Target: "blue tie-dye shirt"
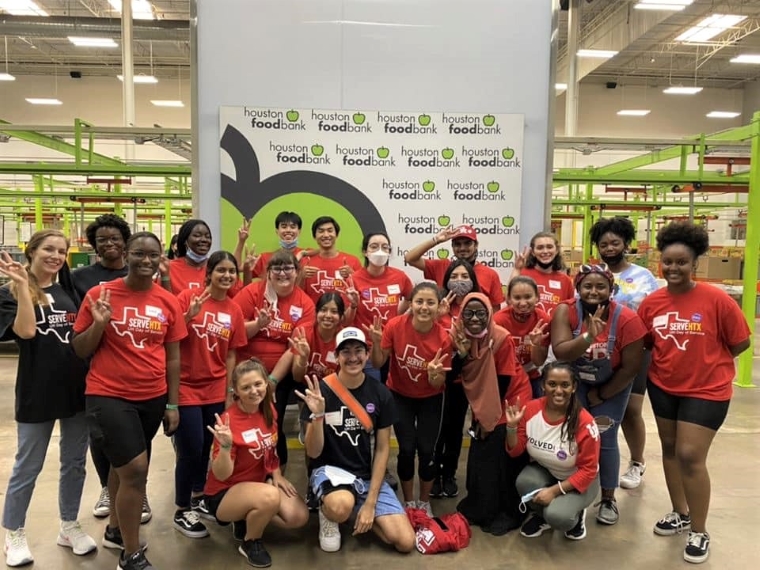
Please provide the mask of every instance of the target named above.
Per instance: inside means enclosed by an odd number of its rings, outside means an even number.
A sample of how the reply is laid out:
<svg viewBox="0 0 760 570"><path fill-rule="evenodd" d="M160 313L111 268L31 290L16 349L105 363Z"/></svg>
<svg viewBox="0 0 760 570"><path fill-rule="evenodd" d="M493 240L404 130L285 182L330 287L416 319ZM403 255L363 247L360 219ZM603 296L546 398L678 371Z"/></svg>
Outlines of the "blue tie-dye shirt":
<svg viewBox="0 0 760 570"><path fill-rule="evenodd" d="M614 273L615 284L612 298L617 302L637 312L639 306L646 296L658 289L658 284L653 274L647 269L632 263L627 269L620 273Z"/></svg>

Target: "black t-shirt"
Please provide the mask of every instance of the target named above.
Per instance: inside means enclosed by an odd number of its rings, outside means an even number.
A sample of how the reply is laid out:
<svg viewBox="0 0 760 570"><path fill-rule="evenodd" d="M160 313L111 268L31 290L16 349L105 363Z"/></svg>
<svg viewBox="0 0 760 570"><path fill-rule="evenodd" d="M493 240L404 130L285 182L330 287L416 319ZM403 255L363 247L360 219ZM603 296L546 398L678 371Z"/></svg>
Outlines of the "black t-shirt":
<svg viewBox="0 0 760 570"><path fill-rule="evenodd" d="M44 306L37 305L34 309L37 323L35 336L31 339L21 339L12 331L17 309L17 303L7 286L0 288L0 340L14 340L20 349L15 390L15 420L24 423L37 423L71 417L85 408L85 379L87 371L87 364L76 356L70 344L77 310L75 304L59 284L54 284L43 290L51 303Z"/></svg>
<svg viewBox="0 0 760 570"><path fill-rule="evenodd" d="M370 480L372 472L372 435L368 434L354 415L329 388L324 381L320 381L320 389L325 401L325 417L321 424L324 430L324 446L321 454L318 458L311 460L310 466L316 468L327 465L339 467L362 479ZM349 391L370 415L375 430L391 427L397 419L395 405L390 391L381 383L365 377L365 381L358 387ZM307 406L303 406L301 418L308 422L311 413Z"/></svg>
<svg viewBox="0 0 760 570"><path fill-rule="evenodd" d="M120 269L110 269L105 267L99 262L95 264L77 269L72 272L72 277L75 288L82 302L86 297L87 292L93 287L115 279L124 277L128 274L128 269L126 265Z"/></svg>

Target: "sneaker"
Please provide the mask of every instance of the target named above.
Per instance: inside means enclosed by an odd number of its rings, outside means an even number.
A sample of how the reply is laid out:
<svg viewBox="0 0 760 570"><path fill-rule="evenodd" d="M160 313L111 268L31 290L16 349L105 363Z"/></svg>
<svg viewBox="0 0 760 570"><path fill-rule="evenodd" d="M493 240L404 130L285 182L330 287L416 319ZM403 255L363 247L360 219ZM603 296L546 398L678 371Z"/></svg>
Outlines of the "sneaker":
<svg viewBox="0 0 760 570"><path fill-rule="evenodd" d="M310 512L316 512L319 508L319 501L316 494L315 494L311 485L307 486L306 500L305 500L307 507Z"/></svg>
<svg viewBox="0 0 760 570"><path fill-rule="evenodd" d="M20 528L14 531L10 530L6 531L4 550L6 557L6 565L12 567L22 566L33 562L33 558L28 546L24 528Z"/></svg>
<svg viewBox="0 0 760 570"><path fill-rule="evenodd" d="M690 515L680 514L674 511L667 514L655 524L653 529L654 533L663 536L671 536L677 534L679 534L685 530L690 529L691 525Z"/></svg>
<svg viewBox="0 0 760 570"><path fill-rule="evenodd" d="M615 499L607 499L603 498L597 505L600 505L596 517L597 522L607 525L613 525L617 523L619 519L619 513Z"/></svg>
<svg viewBox="0 0 760 570"><path fill-rule="evenodd" d="M107 525L104 534L101 544L104 548L124 550L123 538L119 527L113 528ZM146 550L148 545L146 541L141 537L139 541L141 550Z"/></svg>
<svg viewBox="0 0 760 570"><path fill-rule="evenodd" d="M634 489L640 486L644 474L646 470L646 464L633 461L631 461L627 470L620 478L620 487L627 489Z"/></svg>
<svg viewBox="0 0 760 570"><path fill-rule="evenodd" d="M456 477L444 477L442 486L443 496L450 498L458 497L458 486L456 481Z"/></svg>
<svg viewBox="0 0 760 570"><path fill-rule="evenodd" d="M232 528L233 537L236 541L243 542L247 533L247 523L244 519L240 521L235 521L231 524Z"/></svg>
<svg viewBox="0 0 760 570"><path fill-rule="evenodd" d="M398 486L399 486L398 482L394 475L391 474L390 471L386 470L384 480L394 491L398 490Z"/></svg>
<svg viewBox="0 0 760 570"><path fill-rule="evenodd" d="M414 509L418 508L417 503L416 501L406 501L404 504L404 508L407 509Z"/></svg>
<svg viewBox="0 0 760 570"><path fill-rule="evenodd" d="M709 557L709 549L710 537L708 533L704 532L703 533L690 531L688 537L687 544L685 548L683 556L685 561L696 564L704 562Z"/></svg>
<svg viewBox="0 0 760 570"><path fill-rule="evenodd" d="M155 570L155 569L145 556L144 551L142 549L125 558L123 552L120 556L117 568L121 570Z"/></svg>
<svg viewBox="0 0 760 570"><path fill-rule="evenodd" d="M99 498L96 503L93 509L93 515L98 518L103 518L109 516L111 511L110 502L110 497L109 492L107 487L103 487L100 494Z"/></svg>
<svg viewBox="0 0 760 570"><path fill-rule="evenodd" d="M203 497L198 497L196 498L191 498L191 510L197 513L200 517L200 518L212 521L216 521L216 518L210 513Z"/></svg>
<svg viewBox="0 0 760 570"><path fill-rule="evenodd" d="M326 552L337 552L341 546L341 538L339 524L336 522L331 521L324 515L321 509L319 511L319 538L320 548Z"/></svg>
<svg viewBox="0 0 760 570"><path fill-rule="evenodd" d="M173 523L174 528L186 537L193 538L203 538L210 535L206 527L200 520L199 514L193 510L177 510L174 516Z"/></svg>
<svg viewBox="0 0 760 570"><path fill-rule="evenodd" d="M83 531L78 521L66 521L61 523L59 534L57 540L58 545L71 548L75 555L84 555L97 549L96 541Z"/></svg>
<svg viewBox="0 0 760 570"><path fill-rule="evenodd" d="M433 484L429 496L432 498L439 498L443 497L443 486L441 477L436 477L433 482Z"/></svg>
<svg viewBox="0 0 760 570"><path fill-rule="evenodd" d="M546 531L552 529L540 515L532 514L530 518L523 524L520 530L520 534L525 537L530 538L539 537Z"/></svg>
<svg viewBox="0 0 760 570"><path fill-rule="evenodd" d="M143 499L141 515L141 519L140 521L142 525L150 521L152 517L152 511L150 506L148 502L147 495Z"/></svg>
<svg viewBox="0 0 760 570"><path fill-rule="evenodd" d="M416 508L425 511L426 514L431 518L435 517L434 516L431 505L429 501L417 501L416 504Z"/></svg>
<svg viewBox="0 0 760 570"><path fill-rule="evenodd" d="M271 557L260 539L254 540L246 540L243 544L238 547L238 551L247 559L247 561L252 567L263 568L271 566L272 562Z"/></svg>
<svg viewBox="0 0 760 570"><path fill-rule="evenodd" d="M565 532L564 535L567 539L574 540L578 541L584 539L587 535L585 523L586 509L583 509L579 515L578 521L574 527L568 531Z"/></svg>

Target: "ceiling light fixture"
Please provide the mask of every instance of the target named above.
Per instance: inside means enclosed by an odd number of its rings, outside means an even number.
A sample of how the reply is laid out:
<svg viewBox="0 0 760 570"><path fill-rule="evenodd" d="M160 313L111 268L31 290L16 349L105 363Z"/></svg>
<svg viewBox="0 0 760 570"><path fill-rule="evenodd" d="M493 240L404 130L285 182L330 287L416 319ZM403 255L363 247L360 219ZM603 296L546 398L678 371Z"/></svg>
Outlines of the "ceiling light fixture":
<svg viewBox="0 0 760 570"><path fill-rule="evenodd" d="M0 0L0 8L11 15L28 16L39 16L46 17L50 15L31 0Z"/></svg>
<svg viewBox="0 0 760 570"><path fill-rule="evenodd" d="M26 98L27 102L34 105L62 105L62 101L56 98Z"/></svg>
<svg viewBox="0 0 760 570"><path fill-rule="evenodd" d="M696 94L702 91L704 87L696 87L672 86L663 90L663 93L668 94L678 94L691 95Z"/></svg>
<svg viewBox="0 0 760 570"><path fill-rule="evenodd" d="M638 0L640 1L634 5L634 9L667 11L680 11L692 4L694 0Z"/></svg>
<svg viewBox="0 0 760 570"><path fill-rule="evenodd" d="M707 112L706 117L711 118L734 118L738 117L742 114L738 112L718 111L712 111L708 113Z"/></svg>
<svg viewBox="0 0 760 570"><path fill-rule="evenodd" d="M675 38L675 41L689 43L693 43L706 42L735 26L747 18L747 16L737 15L731 15L715 14L704 19L694 27L690 28Z"/></svg>
<svg viewBox="0 0 760 570"><path fill-rule="evenodd" d="M733 63L760 64L760 54L743 54L738 56L731 59L730 62Z"/></svg>
<svg viewBox="0 0 760 570"><path fill-rule="evenodd" d="M146 19L150 20L155 19L153 12L153 8L151 4L148 0L132 0L132 13L133 19ZM119 12L122 10L122 0L107 0L113 9Z"/></svg>
<svg viewBox="0 0 760 570"><path fill-rule="evenodd" d="M119 45L111 38L85 37L68 36L68 40L77 47L92 47L115 48Z"/></svg>
<svg viewBox="0 0 760 570"><path fill-rule="evenodd" d="M568 86L566 83L555 83L555 89L559 91L566 90Z"/></svg>
<svg viewBox="0 0 760 570"><path fill-rule="evenodd" d="M152 75L146 75L141 74L133 76L133 82L136 84L154 84L158 83L158 79ZM124 78L121 74L116 76L120 81L124 82Z"/></svg>
<svg viewBox="0 0 760 570"><path fill-rule="evenodd" d="M650 114L651 110L637 109L624 109L618 111L616 115L623 116L642 117Z"/></svg>
<svg viewBox="0 0 760 570"><path fill-rule="evenodd" d="M579 49L577 52L577 56L580 57L590 58L607 59L611 58L618 54L618 51L610 50L586 49Z"/></svg>
<svg viewBox="0 0 760 570"><path fill-rule="evenodd" d="M173 107L177 108L184 107L184 103L179 100L151 100L151 102L154 106L165 107Z"/></svg>

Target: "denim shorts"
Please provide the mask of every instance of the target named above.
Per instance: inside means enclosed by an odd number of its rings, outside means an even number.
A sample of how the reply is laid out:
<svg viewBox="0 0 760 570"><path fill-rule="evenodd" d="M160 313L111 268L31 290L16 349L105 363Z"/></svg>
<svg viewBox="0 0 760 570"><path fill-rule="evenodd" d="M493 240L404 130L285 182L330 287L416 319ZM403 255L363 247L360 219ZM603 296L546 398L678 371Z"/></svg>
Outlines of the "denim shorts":
<svg viewBox="0 0 760 570"><path fill-rule="evenodd" d="M405 511L396 495L387 482L383 481L377 500L375 511L375 517L400 514L405 515ZM310 479L310 484L317 498L321 500L322 496L329 493L332 489L328 490L325 494L325 487L331 487L329 480L325 472L325 466L315 469L312 473ZM354 516L365 502L370 485L370 481L358 478L353 481L353 493L356 501L353 511Z"/></svg>

